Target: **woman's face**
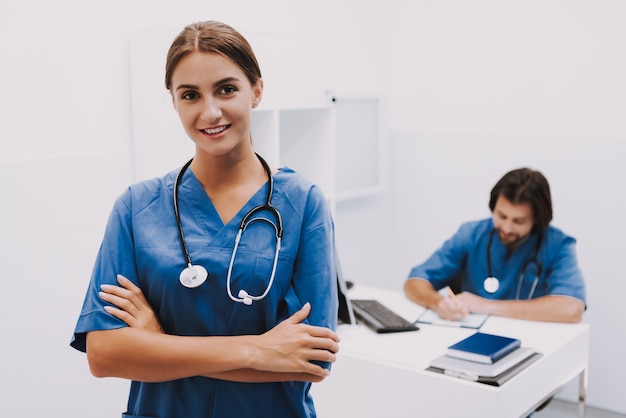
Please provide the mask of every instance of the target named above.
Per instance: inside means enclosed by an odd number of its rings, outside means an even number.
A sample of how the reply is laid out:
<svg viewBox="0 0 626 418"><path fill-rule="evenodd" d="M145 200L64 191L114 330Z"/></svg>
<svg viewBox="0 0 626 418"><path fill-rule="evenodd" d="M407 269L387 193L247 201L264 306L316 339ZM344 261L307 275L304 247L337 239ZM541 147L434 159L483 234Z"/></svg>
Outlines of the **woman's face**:
<svg viewBox="0 0 626 418"><path fill-rule="evenodd" d="M257 106L262 94L262 80L258 81L256 85L252 86L242 70L230 60L216 53L207 53L193 52L180 61L173 72L171 92L174 105L187 134L196 144L197 149L213 156L225 155L242 144L250 144L250 137L252 109Z"/></svg>

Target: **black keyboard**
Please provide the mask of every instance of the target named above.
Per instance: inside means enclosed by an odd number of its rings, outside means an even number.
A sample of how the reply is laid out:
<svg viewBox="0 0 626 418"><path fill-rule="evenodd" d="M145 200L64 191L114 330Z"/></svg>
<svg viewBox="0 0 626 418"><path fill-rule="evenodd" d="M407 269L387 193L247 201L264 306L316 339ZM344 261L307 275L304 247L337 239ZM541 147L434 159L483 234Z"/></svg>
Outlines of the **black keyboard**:
<svg viewBox="0 0 626 418"><path fill-rule="evenodd" d="M378 333L384 333L408 331L414 331L420 329L415 324L407 320L391 310L376 300L350 300L356 317L367 326Z"/></svg>

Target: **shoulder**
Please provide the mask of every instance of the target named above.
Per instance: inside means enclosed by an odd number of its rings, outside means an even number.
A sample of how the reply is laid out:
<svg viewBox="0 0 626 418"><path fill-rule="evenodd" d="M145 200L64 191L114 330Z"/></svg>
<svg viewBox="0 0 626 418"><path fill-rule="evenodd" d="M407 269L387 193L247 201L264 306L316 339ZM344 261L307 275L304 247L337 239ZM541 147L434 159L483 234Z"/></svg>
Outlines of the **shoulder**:
<svg viewBox="0 0 626 418"><path fill-rule="evenodd" d="M455 251L472 251L477 248L488 240L490 233L493 229L493 224L491 218L465 222L460 225L455 233L444 243L443 248L451 249L455 249Z"/></svg>
<svg viewBox="0 0 626 418"><path fill-rule="evenodd" d="M566 233L561 229L555 226L551 225L547 227L547 233L549 237L558 238L562 239L565 238L569 238L574 239L573 237Z"/></svg>
<svg viewBox="0 0 626 418"><path fill-rule="evenodd" d="M553 226L549 226L544 234L545 234L544 240L549 248L556 250L563 247L575 246L577 240L572 236L566 233L557 227Z"/></svg>
<svg viewBox="0 0 626 418"><path fill-rule="evenodd" d="M332 217L327 197L322 189L317 185L301 174L287 167L280 170L274 177L275 187L274 193L275 199L272 201L285 213L290 213L297 219L310 225L332 224Z"/></svg>
<svg viewBox="0 0 626 418"><path fill-rule="evenodd" d="M173 171L163 176L137 182L130 185L116 200L115 206L118 210L125 207L134 212L140 211L151 205L166 199L171 199L174 181L177 171Z"/></svg>
<svg viewBox="0 0 626 418"><path fill-rule="evenodd" d="M469 238L473 239L477 239L482 236L488 234L493 228L493 222L491 218L485 218L485 219L470 221L464 223L460 225L458 229L457 234Z"/></svg>
<svg viewBox="0 0 626 418"><path fill-rule="evenodd" d="M277 172L274 177L275 185L275 193L284 197L293 203L297 203L297 206L303 205L307 205L312 203L326 201L326 198L321 188L300 173L288 167L284 167Z"/></svg>

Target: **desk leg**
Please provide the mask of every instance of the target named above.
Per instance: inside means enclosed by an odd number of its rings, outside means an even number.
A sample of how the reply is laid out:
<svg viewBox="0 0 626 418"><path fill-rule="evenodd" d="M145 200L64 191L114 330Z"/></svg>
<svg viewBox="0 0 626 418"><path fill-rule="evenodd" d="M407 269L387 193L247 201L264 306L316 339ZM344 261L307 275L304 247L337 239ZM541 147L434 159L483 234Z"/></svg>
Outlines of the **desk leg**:
<svg viewBox="0 0 626 418"><path fill-rule="evenodd" d="M586 390L586 378L585 380L586 374L584 369L580 374L579 379L579 385L578 408L578 418L585 418L585 412Z"/></svg>

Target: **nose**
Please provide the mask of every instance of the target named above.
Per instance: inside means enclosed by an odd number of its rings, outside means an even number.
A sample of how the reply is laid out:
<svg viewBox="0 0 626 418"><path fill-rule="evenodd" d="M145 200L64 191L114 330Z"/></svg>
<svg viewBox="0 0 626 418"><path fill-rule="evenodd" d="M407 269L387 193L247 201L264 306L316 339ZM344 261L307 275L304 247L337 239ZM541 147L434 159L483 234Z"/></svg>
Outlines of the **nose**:
<svg viewBox="0 0 626 418"><path fill-rule="evenodd" d="M497 219L496 222L496 228L500 230L500 232L507 234L509 234L513 229L513 224L511 221L504 219Z"/></svg>
<svg viewBox="0 0 626 418"><path fill-rule="evenodd" d="M203 120L211 122L217 121L221 118L222 114L220 104L219 106L219 101L212 98L205 99L205 101L201 116Z"/></svg>
<svg viewBox="0 0 626 418"><path fill-rule="evenodd" d="M504 220L506 221L501 221L500 225L500 229L503 233L507 234L511 233L513 229L512 224L512 222L508 221Z"/></svg>

